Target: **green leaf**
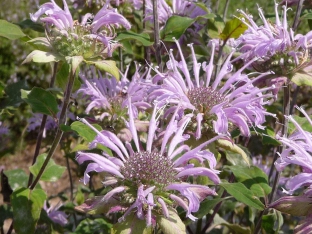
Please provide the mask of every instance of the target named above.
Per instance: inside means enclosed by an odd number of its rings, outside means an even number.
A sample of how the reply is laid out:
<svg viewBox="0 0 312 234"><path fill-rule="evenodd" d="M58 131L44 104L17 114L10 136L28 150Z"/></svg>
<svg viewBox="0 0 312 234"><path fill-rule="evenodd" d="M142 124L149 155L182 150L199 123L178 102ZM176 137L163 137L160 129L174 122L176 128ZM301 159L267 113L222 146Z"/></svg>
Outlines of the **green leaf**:
<svg viewBox="0 0 312 234"><path fill-rule="evenodd" d="M56 54L51 52L47 52L39 50L34 50L28 55L22 63L22 64L27 63L32 61L36 63L41 63L58 62L60 59L61 61L61 57L60 56Z"/></svg>
<svg viewBox="0 0 312 234"><path fill-rule="evenodd" d="M177 15L172 15L167 21L165 26L161 31L160 33L162 40L172 42L174 41L173 38L179 39L186 30L189 27L197 20L186 17L179 16Z"/></svg>
<svg viewBox="0 0 312 234"><path fill-rule="evenodd" d="M77 70L77 69L79 66L84 60L83 56L75 56L69 57L69 56L65 58L67 63L71 65L71 70L72 74L75 74Z"/></svg>
<svg viewBox="0 0 312 234"><path fill-rule="evenodd" d="M312 19L312 13L308 13L303 15L300 17L300 20L307 19Z"/></svg>
<svg viewBox="0 0 312 234"><path fill-rule="evenodd" d="M12 207L6 204L2 204L0 207L0 226L3 227L4 223L5 220L8 219L12 219L13 217L13 212Z"/></svg>
<svg viewBox="0 0 312 234"><path fill-rule="evenodd" d="M275 233L274 228L276 219L275 215L271 213L271 214L264 215L262 216L262 220L261 227L266 231L264 232L271 234L269 233L273 234Z"/></svg>
<svg viewBox="0 0 312 234"><path fill-rule="evenodd" d="M117 41L127 40L127 41L131 40L135 40L139 42L144 46L149 46L153 45L153 42L150 41L150 37L149 34L145 33L142 33L138 34L134 32L130 31L126 31L118 34L118 36L114 39Z"/></svg>
<svg viewBox="0 0 312 234"><path fill-rule="evenodd" d="M114 76L118 81L120 78L119 70L116 65L116 62L112 60L107 60L95 61L87 60L86 63L90 64L94 64L97 68L101 70L109 73Z"/></svg>
<svg viewBox="0 0 312 234"><path fill-rule="evenodd" d="M219 39L220 35L224 28L224 22L221 16L217 15L212 19L208 19L208 32L207 32L209 37L213 39Z"/></svg>
<svg viewBox="0 0 312 234"><path fill-rule="evenodd" d="M259 168L255 166L247 167L237 165L235 166L227 166L233 173L234 174L237 181L242 183L249 189L257 196L260 197L264 197L268 195L271 191L271 187L268 184L268 178L266 174Z"/></svg>
<svg viewBox="0 0 312 234"><path fill-rule="evenodd" d="M262 143L266 145L271 145L278 146L282 144L277 140L276 140L275 136L276 136L274 129L273 130L270 126L266 126L266 128L264 129L256 128L256 131L255 131L262 139Z"/></svg>
<svg viewBox="0 0 312 234"><path fill-rule="evenodd" d="M72 123L70 127L71 127L71 129L77 132L79 136L80 136L86 140L86 141L91 142L92 142L97 135L97 133L95 131L85 124L79 121L76 121ZM91 126L94 126L97 130L101 131L102 129L100 125L95 124Z"/></svg>
<svg viewBox="0 0 312 234"><path fill-rule="evenodd" d="M22 31L19 26L16 25L8 22L9 21L4 20L0 20L0 36L4 37L10 40L13 40L26 36Z"/></svg>
<svg viewBox="0 0 312 234"><path fill-rule="evenodd" d="M13 225L16 233L23 234L27 234L34 233L36 224L40 216L41 210L46 199L47 198L45 192L41 189L36 189L32 190L24 188L17 189L19 190L14 191L11 197L11 202L13 209L14 221Z"/></svg>
<svg viewBox="0 0 312 234"><path fill-rule="evenodd" d="M217 145L218 146L231 152L240 154L242 158L246 163L248 165L250 165L249 158L246 153L245 153L243 149L242 149L237 145L227 140L220 139L216 141Z"/></svg>
<svg viewBox="0 0 312 234"><path fill-rule="evenodd" d="M57 181L62 175L66 169L66 167L56 165L53 159L50 159L40 179L40 180L45 181ZM29 167L30 172L35 176L37 176L47 156L47 154L42 154L38 156L38 157L35 164Z"/></svg>
<svg viewBox="0 0 312 234"><path fill-rule="evenodd" d="M21 89L28 89L28 86L26 80L21 80L17 82L7 85L7 88L6 86L5 91L6 97L0 100L0 109L4 109L4 108L12 106L17 107L22 103L23 103L23 99L21 97Z"/></svg>
<svg viewBox="0 0 312 234"><path fill-rule="evenodd" d="M177 210L171 209L173 208L168 208L169 213L169 217L167 218L162 215L160 215L156 216L157 223L164 234L181 234L185 233L186 234L186 229L185 225L180 218L176 211Z"/></svg>
<svg viewBox="0 0 312 234"><path fill-rule="evenodd" d="M11 188L14 191L22 187L27 187L28 179L29 176L26 174L24 170L20 169L14 169L12 170L4 171L4 174L8 177L8 181Z"/></svg>
<svg viewBox="0 0 312 234"><path fill-rule="evenodd" d="M148 227L147 228L146 222L147 221L143 219L139 219L135 213L131 213L130 215L126 216L125 220L121 222L117 223L112 227L111 234L152 234L153 232L153 230L152 226Z"/></svg>
<svg viewBox="0 0 312 234"><path fill-rule="evenodd" d="M310 132L312 132L312 127L310 123L307 119L306 117L300 117L295 115L293 116L292 116L295 120L301 127L304 130ZM288 135L290 135L294 133L297 129L294 124L290 121L289 122ZM311 120L311 115L310 118Z"/></svg>
<svg viewBox="0 0 312 234"><path fill-rule="evenodd" d="M42 24L36 23L29 19L25 19L27 20L24 20L18 23L19 26L23 29L28 29L28 28L38 32L44 33L45 31L44 26L43 28Z"/></svg>
<svg viewBox="0 0 312 234"><path fill-rule="evenodd" d="M226 22L225 26L221 34L220 35L220 39L226 41L231 38L237 39L235 38L237 38L247 30L247 25L245 24L239 19L235 17L231 20Z"/></svg>
<svg viewBox="0 0 312 234"><path fill-rule="evenodd" d="M222 187L237 200L247 205L255 208L259 210L263 210L264 209L264 205L259 199L259 198L254 195L252 191L247 188L246 188L244 184L237 182L239 183L221 183L220 186Z"/></svg>
<svg viewBox="0 0 312 234"><path fill-rule="evenodd" d="M98 218L92 219L87 218L83 220L79 223L79 224L75 230L74 234L89 234L93 233L100 234L105 234L109 233L110 230L112 225L106 221L102 218Z"/></svg>
<svg viewBox="0 0 312 234"><path fill-rule="evenodd" d="M299 70L301 71L296 72L292 78L291 77L291 81L295 83L296 85L301 86L303 85L312 86L312 75L311 71L307 72L309 71Z"/></svg>
<svg viewBox="0 0 312 234"><path fill-rule="evenodd" d="M63 63L60 68L57 72L56 77L56 86L60 87L63 90L65 90L67 85L69 76L70 68L70 67L68 63Z"/></svg>
<svg viewBox="0 0 312 234"><path fill-rule="evenodd" d="M58 107L56 99L50 92L43 89L41 88L35 87L30 91L21 90L21 94L22 98L31 106L33 113L40 113L48 115L55 117L58 111Z"/></svg>

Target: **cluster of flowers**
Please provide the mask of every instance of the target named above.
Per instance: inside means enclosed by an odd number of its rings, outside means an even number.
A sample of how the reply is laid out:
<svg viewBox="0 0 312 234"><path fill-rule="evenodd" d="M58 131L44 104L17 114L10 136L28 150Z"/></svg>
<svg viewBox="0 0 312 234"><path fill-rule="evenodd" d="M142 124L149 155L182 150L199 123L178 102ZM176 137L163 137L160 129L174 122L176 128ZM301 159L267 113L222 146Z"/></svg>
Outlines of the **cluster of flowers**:
<svg viewBox="0 0 312 234"><path fill-rule="evenodd" d="M210 42L211 54L210 60L202 63L198 63L192 44L188 45L191 52L191 73L179 43L175 40L179 61L175 60L174 51L170 50L165 71L161 72L155 67L140 73L140 66L136 66L136 72L130 81L126 72L119 81L114 77L83 77L84 83L78 92L89 100L86 113L102 123L103 130L98 130L85 119L79 119L97 134L90 144L90 150L102 145L108 150L100 154L92 152L78 152L77 159L78 163L90 162L84 174L83 182L88 183L91 171L106 173L103 184L111 189L103 196L90 199L76 209L88 212L104 206L107 213L122 212L121 223L131 212L135 212L138 218L146 220L147 225L154 225L159 215L169 218L169 210L180 205L186 212L186 216L192 220L196 219L192 213L198 211L201 201L207 197L217 195L214 186L220 183L215 155L208 149L210 144L221 139L231 140L230 134L232 130L239 129L242 136L250 137L250 127L263 129L266 115L273 115L264 109L274 98L275 84L260 88L255 84L269 74L277 73L275 77L291 75L299 67L309 63L308 52L312 42L311 34L294 36L293 30L288 30L286 19L286 10L284 6L284 20L280 22L276 4L276 23L272 24L266 20L260 8L259 13L264 25L258 26L249 15L242 11L243 21L248 27L247 31L234 42L241 53L237 58L232 59L234 50L228 55L219 71L214 68L216 46L214 41ZM124 26L128 30L130 23L107 4L93 17L93 21L89 23L90 15L86 15L80 23L74 22L64 0L64 10L60 8L53 2L42 5L38 11L30 17L34 20L40 20L46 24L50 44L53 49L68 56L81 55L89 57L100 55L104 58L110 57L117 44L112 40L115 36L114 27ZM277 137L286 147L276 165L280 171L289 163L301 165L305 172L288 181L287 188L293 191L302 185L311 182L311 165L309 165L312 142L311 134L302 130L291 117L287 117L295 124L299 131L288 138L281 136ZM193 18L204 13L196 4L183 1L175 1L172 10L165 1L160 1L160 22L164 22L172 15L180 10ZM260 72L257 77L245 74L245 68L254 68ZM210 181L204 185L195 183L198 176L206 176ZM234 71L232 63L241 59L245 64L239 69ZM151 20L151 1L147 1L147 20ZM277 61L278 65L284 64L288 69L277 70L272 61Z"/></svg>

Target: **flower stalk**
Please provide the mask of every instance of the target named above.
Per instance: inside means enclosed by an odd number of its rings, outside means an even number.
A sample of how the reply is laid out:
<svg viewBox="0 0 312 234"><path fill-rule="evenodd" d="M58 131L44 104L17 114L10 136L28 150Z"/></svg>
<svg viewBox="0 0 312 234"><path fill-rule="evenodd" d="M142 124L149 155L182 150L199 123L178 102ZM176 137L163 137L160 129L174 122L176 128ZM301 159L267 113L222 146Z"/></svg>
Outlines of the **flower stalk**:
<svg viewBox="0 0 312 234"><path fill-rule="evenodd" d="M41 144L43 136L43 134L47 119L48 116L44 114L42 118L41 124L37 138L36 142L36 146L34 154L33 159L32 165L34 165L39 154L40 148L41 148ZM53 72L49 86L51 89L54 85L54 84L56 77L56 73L58 65L58 63L56 62L53 67ZM31 172L29 177L28 184L28 188L31 184L33 179L33 175Z"/></svg>
<svg viewBox="0 0 312 234"><path fill-rule="evenodd" d="M60 115L57 132L55 136L54 140L46 158L38 174L33 182L29 187L32 191L33 190L39 181L49 161L54 154L57 147L58 146L63 135L63 131L61 130L61 126L65 124L66 124L66 112L68 108L69 103L75 78L76 70L72 69L71 69L67 86L64 97L64 99Z"/></svg>

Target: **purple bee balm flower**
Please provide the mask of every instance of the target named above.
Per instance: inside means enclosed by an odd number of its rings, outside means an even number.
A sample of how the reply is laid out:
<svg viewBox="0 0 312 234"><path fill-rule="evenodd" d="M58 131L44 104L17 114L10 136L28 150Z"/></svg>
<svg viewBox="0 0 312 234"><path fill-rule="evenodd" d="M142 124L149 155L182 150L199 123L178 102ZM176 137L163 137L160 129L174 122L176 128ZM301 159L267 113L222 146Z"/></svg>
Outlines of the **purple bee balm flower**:
<svg viewBox="0 0 312 234"><path fill-rule="evenodd" d="M278 4L275 2L275 13L276 17L275 24L273 24L266 19L262 10L259 6L258 11L263 24L264 25L259 26L256 24L252 17L241 10L239 10L243 17L241 19L249 28L236 40L239 50L242 54L234 60L241 60L246 63L255 58L259 58L250 65L257 71L264 72L271 70L277 75L272 77L274 78L284 76L288 77L292 74L308 65L310 61L308 55L309 49L312 45L312 31L305 35L300 34L294 35L292 28L288 28L287 17L287 10L286 6L283 6L283 18L281 21L278 12Z"/></svg>
<svg viewBox="0 0 312 234"><path fill-rule="evenodd" d="M61 205L54 207L50 206L52 207L47 208L46 202L45 201L43 209L44 208L45 212L46 211L48 216L53 222L58 224L62 226L65 226L68 222L66 213L62 211L59 211L59 209L61 206Z"/></svg>
<svg viewBox="0 0 312 234"><path fill-rule="evenodd" d="M93 147L97 144L101 144L113 151L115 156L111 156L104 152L103 155L93 153L79 152L77 156L77 160L79 164L87 161L91 161L87 167L83 179L84 183L88 183L90 176L87 174L92 171L101 172L105 172L111 175L105 178L102 184L111 186L112 190L102 197L90 200L76 209L88 212L101 208L108 212L123 211L123 215L119 220L120 223L133 211L139 219L145 219L148 226L155 222L156 218L161 212L167 219L169 214L168 210L177 206L182 207L186 212L186 216L193 220L197 219L191 214L198 210L201 201L209 195L216 195L215 191L207 186L195 184L190 184L187 179L190 176L206 176L215 184L221 183L218 175L219 171L215 170L216 160L212 153L204 149L208 144L222 137L217 136L192 149L182 143L190 137L183 133L185 128L190 120L190 117L186 117L179 121L176 120L177 115L177 111L174 112L171 119L168 124L166 129L162 134L158 134L158 120L163 110L155 104L151 118L147 138L142 141L139 137L135 128L133 111L129 101L129 120L128 125L133 137L133 145L130 142L122 143L115 134L104 130L100 132L97 130L85 120L81 119L82 121L96 132L97 136L90 146ZM190 161L191 159L195 160L202 164L208 161L209 169L203 166L195 167Z"/></svg>
<svg viewBox="0 0 312 234"><path fill-rule="evenodd" d="M312 151L312 134L302 129L299 123L291 116L286 116L287 119L294 124L297 130L292 134L288 137L281 136L277 135L276 137L285 147L280 156L275 163L276 169L281 172L287 165L292 164L300 166L302 169L301 173L291 178L287 181L285 186L289 194L291 194L296 190L304 186L308 186L305 194L312 194L312 159L311 155ZM307 114L302 108L297 107L306 118L308 122L312 125L312 121Z"/></svg>
<svg viewBox="0 0 312 234"><path fill-rule="evenodd" d="M131 107L133 111L135 120L136 118L137 120L139 112L150 108L151 106L147 101L147 92L149 88L148 82L145 78L143 84L143 77L148 78L149 74L148 71L143 74L138 74L139 66L136 66L136 71L130 83L127 77L129 67L128 65L126 72L122 76L121 80L117 81L115 77L103 78L99 72L99 78L89 79L83 79L84 83L77 93L81 93L89 100L89 104L87 105L86 112L88 115L91 111L95 116L99 115L98 119L104 122L104 126L108 127L113 127L121 136L124 134L131 135L127 129L125 129L125 121L129 119L128 114L127 107L129 103L128 100L131 99ZM143 122L135 121L138 127ZM121 129L123 129L121 133Z"/></svg>
<svg viewBox="0 0 312 234"><path fill-rule="evenodd" d="M172 51L170 53L170 60L167 62L168 72L163 74L159 73L154 79L154 82L162 81L162 84L150 94L150 98L158 101L164 104L169 103L174 104L182 102L181 108L191 110L195 115L190 126L190 131L194 132L197 140L201 137L202 131L209 132L213 129L216 134L229 134L229 130L233 130L233 128L239 128L242 135L249 136L250 132L249 128L252 126L263 128L262 124L265 120L265 115L272 115L266 111L263 106L269 102L265 99L272 97L271 93L263 94L272 88L259 89L253 86L253 81L249 79L247 75L242 74L244 67L231 74L232 66L229 60L232 54L228 56L216 78L213 78L213 62L215 46L212 42L212 51L211 58L208 64L205 62L201 64L197 62L193 46L189 45L192 51L193 69L193 75L189 71L186 62L178 42L176 42L182 61L178 62L173 58ZM205 74L201 78L200 73L201 67Z"/></svg>
<svg viewBox="0 0 312 234"><path fill-rule="evenodd" d="M114 9L109 9L109 3L108 1L94 17L88 13L82 19L81 24L77 21L73 21L71 13L69 11L66 1L63 0L64 10L59 7L53 0L50 1L52 2L43 4L36 13L30 15L31 19L35 22L39 20L45 24L47 29L47 38L44 43L43 43L41 38L40 43L47 45L62 56L82 56L85 58L91 58L99 56L104 58L111 57L113 50L119 46L113 39L116 36L115 29L123 26L127 29L130 29L131 25L127 20ZM93 22L89 22L90 19Z"/></svg>

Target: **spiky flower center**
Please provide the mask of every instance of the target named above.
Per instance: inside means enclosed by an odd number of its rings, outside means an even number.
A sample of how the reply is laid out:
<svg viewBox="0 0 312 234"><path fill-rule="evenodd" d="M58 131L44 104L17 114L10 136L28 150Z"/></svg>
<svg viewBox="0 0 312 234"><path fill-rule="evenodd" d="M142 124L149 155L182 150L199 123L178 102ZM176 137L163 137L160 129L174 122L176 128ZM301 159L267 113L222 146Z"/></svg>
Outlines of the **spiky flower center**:
<svg viewBox="0 0 312 234"><path fill-rule="evenodd" d="M163 155L156 151L150 152L144 151L142 152L135 153L124 163L125 167L121 168L121 172L127 180L131 181L139 185L141 184L150 186L154 186L154 185L158 188L163 188L177 180L174 176L178 173L174 170L174 166L172 162L167 156Z"/></svg>
<svg viewBox="0 0 312 234"><path fill-rule="evenodd" d="M212 89L211 87L200 87L189 90L187 95L192 105L194 105L196 108L200 113L204 113L204 115L208 116L211 109L215 106L223 102L225 102L225 97L217 91Z"/></svg>

